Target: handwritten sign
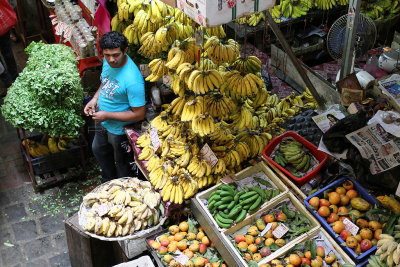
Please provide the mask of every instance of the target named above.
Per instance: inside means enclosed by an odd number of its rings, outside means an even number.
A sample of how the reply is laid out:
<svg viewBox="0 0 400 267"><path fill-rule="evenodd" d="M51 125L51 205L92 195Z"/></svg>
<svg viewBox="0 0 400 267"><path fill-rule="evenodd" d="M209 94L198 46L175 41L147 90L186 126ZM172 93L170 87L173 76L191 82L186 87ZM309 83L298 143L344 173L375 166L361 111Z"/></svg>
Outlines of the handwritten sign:
<svg viewBox="0 0 400 267"><path fill-rule="evenodd" d="M275 237L279 239L280 238L282 237L288 232L289 228L285 225L282 223L279 225L278 225L272 233Z"/></svg>
<svg viewBox="0 0 400 267"><path fill-rule="evenodd" d="M55 26L56 34L61 36L63 33L63 38L68 41L70 40L72 33L72 27L70 25L66 24L63 22L59 21L57 25Z"/></svg>
<svg viewBox="0 0 400 267"><path fill-rule="evenodd" d="M268 223L265 228L261 233L261 236L264 236L271 228L273 224L274 223Z"/></svg>
<svg viewBox="0 0 400 267"><path fill-rule="evenodd" d="M156 128L153 127L150 132L150 136L153 147L156 152L159 147L160 147L161 143L161 142L158 135Z"/></svg>
<svg viewBox="0 0 400 267"><path fill-rule="evenodd" d="M218 159L207 143L206 143L200 151L200 154L202 158L206 160L210 163L211 167L214 167L218 161Z"/></svg>
<svg viewBox="0 0 400 267"><path fill-rule="evenodd" d="M140 64L139 68L141 73L143 77L146 77L150 75L151 73L151 71L148 65L149 64Z"/></svg>
<svg viewBox="0 0 400 267"><path fill-rule="evenodd" d="M172 82L172 79L170 75L164 75L162 79L163 79L163 84L168 85L166 86L171 86Z"/></svg>
<svg viewBox="0 0 400 267"><path fill-rule="evenodd" d="M181 264L184 265L189 261L189 259L185 254L184 255L181 251L177 250L173 253L177 256L173 256L173 258Z"/></svg>
<svg viewBox="0 0 400 267"><path fill-rule="evenodd" d="M359 229L360 228L348 219L347 218L343 220L343 224L345 225L345 229L349 231L353 236L356 236L358 232Z"/></svg>
<svg viewBox="0 0 400 267"><path fill-rule="evenodd" d="M102 216L108 213L109 211L109 207L106 203L104 204L103 204L99 206L96 207L96 210L99 216Z"/></svg>

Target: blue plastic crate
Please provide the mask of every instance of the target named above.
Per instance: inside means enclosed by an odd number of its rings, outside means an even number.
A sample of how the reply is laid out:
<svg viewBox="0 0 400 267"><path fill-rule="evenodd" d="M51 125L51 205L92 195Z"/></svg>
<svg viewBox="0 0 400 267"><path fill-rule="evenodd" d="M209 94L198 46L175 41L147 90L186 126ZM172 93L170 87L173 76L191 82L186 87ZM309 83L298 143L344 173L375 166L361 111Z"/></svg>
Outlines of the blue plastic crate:
<svg viewBox="0 0 400 267"><path fill-rule="evenodd" d="M304 201L307 208L317 219L321 224L326 231L333 237L338 244L346 242L338 236L333 230L332 228L323 217L318 214L315 209L311 208L309 201L312 197L317 197L321 198L324 194L324 191L329 189L338 187L342 185L345 180L351 180L354 185L354 189L358 191L359 195L360 196L372 205L379 204L378 200L369 194L358 182L351 178L347 177L344 177L339 179L322 189L308 197ZM378 246L374 246L370 249L361 254L357 258L352 249L345 246L343 248L345 252L353 258L358 265L356 266L363 266L363 265L370 255L374 253Z"/></svg>

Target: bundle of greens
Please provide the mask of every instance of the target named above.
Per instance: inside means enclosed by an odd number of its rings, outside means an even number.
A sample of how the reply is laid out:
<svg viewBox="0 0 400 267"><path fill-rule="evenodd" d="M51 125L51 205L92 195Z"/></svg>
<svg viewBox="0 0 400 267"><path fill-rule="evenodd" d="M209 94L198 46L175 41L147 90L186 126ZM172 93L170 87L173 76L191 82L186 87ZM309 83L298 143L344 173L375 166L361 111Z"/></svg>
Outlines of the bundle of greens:
<svg viewBox="0 0 400 267"><path fill-rule="evenodd" d="M4 118L15 127L19 127L32 130L35 129L45 134L54 135L67 135L74 136L78 135L79 129L84 123L80 115L82 109L83 99L83 90L81 86L77 65L76 57L71 48L61 44L45 44L41 42L36 43L32 42L25 50L29 57L25 68L9 89L3 105L1 109Z"/></svg>

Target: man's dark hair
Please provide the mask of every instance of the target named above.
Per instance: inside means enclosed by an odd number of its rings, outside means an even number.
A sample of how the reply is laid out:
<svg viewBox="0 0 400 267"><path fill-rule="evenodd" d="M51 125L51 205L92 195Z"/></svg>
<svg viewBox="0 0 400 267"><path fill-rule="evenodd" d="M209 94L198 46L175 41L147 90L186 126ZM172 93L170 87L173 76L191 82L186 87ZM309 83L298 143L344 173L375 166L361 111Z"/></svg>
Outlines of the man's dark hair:
<svg viewBox="0 0 400 267"><path fill-rule="evenodd" d="M109 49L120 48L122 52L126 49L128 45L128 41L126 37L120 32L115 31L111 31L106 33L101 37L100 42L100 46L103 51L105 49Z"/></svg>

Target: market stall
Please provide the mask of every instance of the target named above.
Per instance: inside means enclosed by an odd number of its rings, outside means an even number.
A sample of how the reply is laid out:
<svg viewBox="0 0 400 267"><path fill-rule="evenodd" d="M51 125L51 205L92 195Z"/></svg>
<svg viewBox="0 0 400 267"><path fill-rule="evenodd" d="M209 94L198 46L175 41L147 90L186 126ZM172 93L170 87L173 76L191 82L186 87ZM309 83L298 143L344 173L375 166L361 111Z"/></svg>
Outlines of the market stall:
<svg viewBox="0 0 400 267"><path fill-rule="evenodd" d="M100 185L84 196L79 212L68 223L68 242L72 265L104 266L134 260L146 255L146 264L157 266L258 266L262 267L279 266L346 266L392 267L400 264L400 212L398 171L400 163L400 138L399 66L400 54L394 37L393 44L375 42L376 31L357 28L352 50L357 57L350 75L340 78L341 65L348 64L346 57L350 50L343 51L345 33L350 30L343 26L339 38L333 30L344 14L354 12L347 1L223 1L219 2L203 1L184 1L132 0L116 0L108 3L111 14L110 30L122 32L129 42L128 54L138 66L146 82L147 120L124 127L133 152L131 156L145 180L134 177L122 177ZM53 31L63 39L66 33L74 52L65 45L30 44L27 51L30 55L27 67L15 83L2 108L3 115L17 127L40 130L46 136L24 138L23 149L32 173L47 172L43 165L35 164L40 158L57 156L54 145L60 150L74 136L79 136L79 129L83 123L78 116L83 89L77 84L81 70L76 68L76 55L82 67L85 57L93 58L93 64L99 65L98 38L92 25L77 15L82 10L68 1L56 1L54 9L58 22ZM399 1L354 1L349 4L358 3L368 27L377 27L382 19L397 20L400 9ZM68 115L54 118L50 123L42 113L35 120L15 109L20 95L26 95L34 106L28 109L41 110L51 100L60 100L59 106L69 111ZM35 70L44 64L39 55L46 49L60 49L54 52L59 58L50 62L57 71L60 64L66 64L58 76L71 78L61 85L45 76L37 75L40 82L29 80ZM101 255L105 247L113 251L110 262L97 259L92 255ZM75 145L70 147L69 164L79 151ZM23 88L34 88L40 99ZM365 32L375 37L367 40ZM75 101L67 102L73 94Z"/></svg>

